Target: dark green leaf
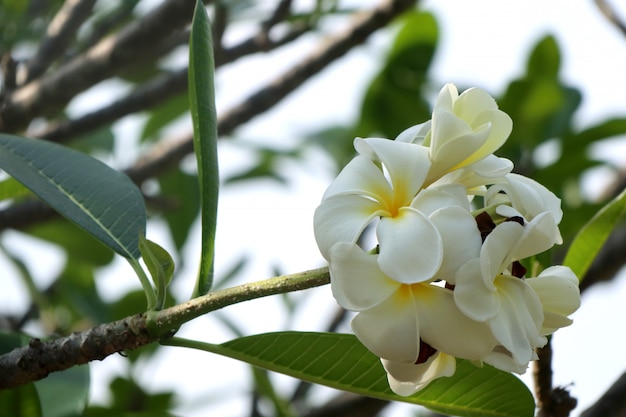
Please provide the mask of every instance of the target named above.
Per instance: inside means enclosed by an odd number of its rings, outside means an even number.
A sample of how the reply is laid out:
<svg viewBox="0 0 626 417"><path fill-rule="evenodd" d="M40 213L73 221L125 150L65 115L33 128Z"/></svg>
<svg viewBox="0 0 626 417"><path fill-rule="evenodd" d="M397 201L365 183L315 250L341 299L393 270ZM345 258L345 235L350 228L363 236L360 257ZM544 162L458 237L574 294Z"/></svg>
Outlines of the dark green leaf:
<svg viewBox="0 0 626 417"><path fill-rule="evenodd" d="M530 56L527 66L527 74L529 78L545 78L556 79L558 76L560 64L560 54L556 39L552 36L546 36L536 44Z"/></svg>
<svg viewBox="0 0 626 417"><path fill-rule="evenodd" d="M406 14L389 56L383 68L368 88L362 106L360 119L357 130L357 135L364 136L376 134L391 138L410 126L430 119L430 106L422 97L422 89L427 79L427 73L433 58L438 37L437 24L432 14L415 11Z"/></svg>
<svg viewBox="0 0 626 417"><path fill-rule="evenodd" d="M614 228L626 213L626 189L606 205L582 228L572 243L568 251L563 264L570 267L577 276L582 280L593 261Z"/></svg>
<svg viewBox="0 0 626 417"><path fill-rule="evenodd" d="M45 141L4 134L0 134L0 167L27 187L60 213L75 223L122 256L134 259L139 259L138 237L145 232L146 215L142 194L128 177L101 162L82 153Z"/></svg>
<svg viewBox="0 0 626 417"><path fill-rule="evenodd" d="M77 366L62 372L52 373L45 379L35 382L35 386L38 392L43 412L43 417L81 417L87 404L89 395L89 366Z"/></svg>
<svg viewBox="0 0 626 417"><path fill-rule="evenodd" d="M215 105L214 78L215 67L213 54L211 29L207 13L202 2L198 0L195 8L190 37L189 74L189 89L190 103L194 134L194 148L197 160L200 189L202 234L201 241L201 251L199 272L194 292L194 296L205 294L210 290L213 279L213 263L219 183L217 152L217 119Z"/></svg>
<svg viewBox="0 0 626 417"><path fill-rule="evenodd" d="M189 104L190 102L188 94L185 92L174 97L155 108L150 112L150 116L144 126L140 139L143 141L150 139L156 139L157 134L165 127L177 118L189 111Z"/></svg>
<svg viewBox="0 0 626 417"><path fill-rule="evenodd" d="M19 417L43 417L41 406L37 392L37 391L32 383L9 390L4 390L0 391L0 409L4 416Z"/></svg>
<svg viewBox="0 0 626 417"><path fill-rule="evenodd" d="M0 200L15 199L28 196L32 194L29 189L19 182L13 178L8 178L0 182Z"/></svg>
<svg viewBox="0 0 626 417"><path fill-rule="evenodd" d="M200 201L198 193L199 186L197 176L184 173L180 169L176 169L158 178L162 196L167 202L168 206L163 210L163 216L168 224L173 241L179 254L187 240L190 230L198 215L200 207Z"/></svg>
<svg viewBox="0 0 626 417"><path fill-rule="evenodd" d="M244 361L256 366L289 375L297 378L366 396L393 401L402 401L422 405L436 411L452 415L474 417L532 417L535 407L533 398L527 387L516 377L486 365L481 369L464 360L457 360L457 369L455 375L449 378L440 378L412 396L402 397L395 394L389 388L384 370L378 358L370 352L352 335L327 333L280 332L244 337L219 345L200 344L195 347Z"/></svg>

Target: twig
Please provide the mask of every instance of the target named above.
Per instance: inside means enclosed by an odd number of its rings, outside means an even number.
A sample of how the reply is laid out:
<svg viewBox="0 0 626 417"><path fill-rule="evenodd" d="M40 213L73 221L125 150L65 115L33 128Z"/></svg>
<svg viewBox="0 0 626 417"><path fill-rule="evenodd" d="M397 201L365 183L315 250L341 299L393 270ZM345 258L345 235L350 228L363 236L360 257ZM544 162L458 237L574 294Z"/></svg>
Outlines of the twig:
<svg viewBox="0 0 626 417"><path fill-rule="evenodd" d="M613 8L606 0L594 0L599 9L607 19L611 23L626 36L626 24L618 17Z"/></svg>
<svg viewBox="0 0 626 417"><path fill-rule="evenodd" d="M23 85L33 80L43 74L56 58L64 52L78 29L89 16L96 0L66 0L49 25L47 31L47 35L42 41L37 52L33 57L26 65L24 73L18 78L18 84Z"/></svg>
<svg viewBox="0 0 626 417"><path fill-rule="evenodd" d="M164 310L138 314L121 320L96 326L87 331L45 342L33 338L28 346L16 349L0 357L0 389L12 388L44 378L51 372L59 371L95 360L101 360L113 353L136 349L165 337L171 336L180 326L197 317L230 305L271 295L302 290L328 284L330 280L328 268L320 268L216 291Z"/></svg>
<svg viewBox="0 0 626 417"><path fill-rule="evenodd" d="M274 80L265 87L254 93L238 105L218 118L218 130L222 136L230 133L237 127L269 109L313 76L357 45L365 41L370 34L385 26L395 17L411 7L416 2L413 0L388 0L378 7L364 14L341 33L330 39L318 49L311 53L308 58ZM187 155L194 151L191 133L177 139L156 145L149 154L140 160L126 172L136 183L140 184L147 179L163 173L169 168L176 165ZM19 229L55 214L41 203L27 206L19 204L0 211L0 230L11 228Z"/></svg>
<svg viewBox="0 0 626 417"><path fill-rule="evenodd" d="M170 36L173 31L190 21L193 9L193 2L186 0L167 0L141 20L133 22L118 33L102 40L87 52L64 65L48 76L34 81L14 91L3 104L0 115L0 132L15 132L23 129L32 118L38 115L52 114L63 108L71 98L95 84L113 75L156 57L161 51L159 44Z"/></svg>
<svg viewBox="0 0 626 417"><path fill-rule="evenodd" d="M533 363L533 374L538 411L537 417L568 417L571 411L575 408L577 403L576 399L571 396L566 388L562 387L553 388L552 381L552 351L550 339L545 347L536 349L539 359Z"/></svg>
<svg viewBox="0 0 626 417"><path fill-rule="evenodd" d="M50 123L41 132L35 132L33 136L57 142L66 142L77 136L94 130L129 114L149 109L186 90L187 86L187 67L165 74L161 75L145 83L126 96L105 107L84 115L76 119L60 121ZM282 37L274 41L260 42L258 34L231 48L226 48L218 55L220 59L216 61L216 68L236 60L244 56L262 51L269 51L287 44L308 31L310 29L299 26L289 31ZM190 36L186 34L186 39Z"/></svg>
<svg viewBox="0 0 626 417"><path fill-rule="evenodd" d="M613 384L596 403L581 413L580 417L621 417L626 415L626 373L623 373Z"/></svg>

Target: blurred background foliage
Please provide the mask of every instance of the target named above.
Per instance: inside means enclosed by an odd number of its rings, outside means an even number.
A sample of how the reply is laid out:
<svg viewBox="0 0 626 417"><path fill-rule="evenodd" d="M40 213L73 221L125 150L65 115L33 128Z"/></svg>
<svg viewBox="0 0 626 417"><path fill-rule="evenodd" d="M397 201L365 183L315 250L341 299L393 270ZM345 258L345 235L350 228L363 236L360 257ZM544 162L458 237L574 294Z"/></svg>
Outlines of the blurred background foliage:
<svg viewBox="0 0 626 417"><path fill-rule="evenodd" d="M198 214L197 178L183 158L191 148L171 146L172 126L188 114L188 99L180 66L169 65L185 46L188 23L169 28L150 53L90 81L86 86L71 90L68 99L46 105L34 104L24 112L13 100L26 86L19 69L35 56L53 18L70 3L83 3L87 8L72 34L41 73L33 72L33 80L52 80L109 36L119 35L138 22L148 19L152 9L167 2L112 1L87 2L3 0L0 10L0 48L3 89L0 95L3 132L38 136L62 142L111 163L120 148L138 157L126 171L143 189L151 219L167 225L180 265ZM564 218L561 231L567 245L551 255L556 263L577 231L605 202L624 188L618 184L604 193L601 200L592 201L581 192L581 179L590 168L604 166L617 173L624 168L592 158L591 146L626 133L626 116L607 119L590 126L576 127L576 113L583 99L579 87L567 84L561 77L561 51L555 38L548 35L537 42L527 56L523 75L510 81L503 92L491 91L502 109L513 117L513 135L496 154L513 160L516 171L535 179L563 198ZM19 254L3 243L1 249L13 272L3 272L1 280L19 280L29 293L31 303L18 311L0 310L3 335L0 339L0 353L29 342L20 332L35 329L43 335L64 335L140 312L145 306L143 291L135 290L114 301L105 300L95 284L95 276L114 261L112 252L68 222L53 215L14 180L6 178L0 182L2 230L15 229L28 236L54 245L63 264L41 283L32 274L33 255L27 248ZM284 186L290 183L283 161L305 163L311 149L321 150L333 163L336 172L354 156L353 137L376 136L393 138L405 128L429 119L434 95L443 81L430 71L440 38L437 17L416 7L402 14L386 30L390 47L360 99L358 116L349 124L321 126L315 131L297 133L304 139L282 148L244 140L231 125L226 138L254 156L251 163L221 179L225 188L265 179ZM133 366L146 361L160 348L154 345L127 354L127 372L110 383L108 404L88 405L88 366L82 366L19 389L0 392L0 415L61 417L78 416L170 416L176 404L176 391L148 392L133 377ZM356 11L333 0L316 0L309 9L291 9L291 1L228 0L209 6L218 43L231 24L247 25L257 33L234 48L216 44L218 72L230 70L226 63L296 42L303 34L318 39L328 36L330 23L350 21ZM251 415L376 415L385 405L375 400L350 399L351 414L331 414L338 409L308 400L307 384L297 384L291 393L277 390L265 372L254 369L250 374L256 388L250 395ZM125 86L117 102L132 102L134 94L153 89L158 94L116 113L114 100L94 98L93 109L74 117L68 110L71 100L98 83L113 79ZM218 278L217 287L227 286L250 260L250 254L241 254L240 261ZM141 113L136 136L114 128L125 116ZM225 314L215 314L236 336L245 334L240 325ZM289 296L282 297L287 317L297 308ZM152 170L141 171L146 158L159 161ZM340 312L327 329L334 330L344 318ZM168 306L181 301L169 295ZM157 86L168 83L173 88L158 90ZM161 152L173 157L153 158ZM614 260L620 267L626 258ZM460 91L470 86L458 85Z"/></svg>

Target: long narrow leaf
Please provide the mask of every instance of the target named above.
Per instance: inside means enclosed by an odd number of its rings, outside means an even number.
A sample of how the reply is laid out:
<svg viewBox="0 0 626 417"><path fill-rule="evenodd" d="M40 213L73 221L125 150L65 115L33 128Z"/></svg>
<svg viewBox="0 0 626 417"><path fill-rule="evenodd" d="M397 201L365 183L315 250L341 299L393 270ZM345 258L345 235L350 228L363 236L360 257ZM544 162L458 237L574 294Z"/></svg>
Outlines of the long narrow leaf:
<svg viewBox="0 0 626 417"><path fill-rule="evenodd" d="M414 395L407 397L397 396L389 388L385 372L378 358L366 349L353 335L331 333L280 332L256 335L240 338L218 345L185 340L169 339L166 344L196 348L234 358L262 368L292 376L296 378L363 395L390 401L401 401L420 405L445 414L469 417L533 417L535 405L533 398L527 387L516 377L486 365L480 368L464 360L457 360L457 372L451 377L438 379Z"/></svg>
<svg viewBox="0 0 626 417"><path fill-rule="evenodd" d="M28 188L58 212L85 230L114 251L129 259L138 259L140 255L138 244L138 237L145 232L146 214L143 198L140 192L127 176L109 167L105 164L85 154L50 142L4 134L0 134L0 167Z"/></svg>
<svg viewBox="0 0 626 417"><path fill-rule="evenodd" d="M200 188L202 236L199 274L193 296L203 295L210 290L213 279L213 262L219 182L217 154L217 129L214 86L214 62L211 31L209 20L202 1L198 0L195 8L190 38L189 77L189 91L191 112L194 132L194 148L197 160L198 175Z"/></svg>
<svg viewBox="0 0 626 417"><path fill-rule="evenodd" d="M569 248L564 261L564 265L569 266L578 277L582 280L593 261L612 231L620 220L626 213L626 189L602 208L579 232Z"/></svg>

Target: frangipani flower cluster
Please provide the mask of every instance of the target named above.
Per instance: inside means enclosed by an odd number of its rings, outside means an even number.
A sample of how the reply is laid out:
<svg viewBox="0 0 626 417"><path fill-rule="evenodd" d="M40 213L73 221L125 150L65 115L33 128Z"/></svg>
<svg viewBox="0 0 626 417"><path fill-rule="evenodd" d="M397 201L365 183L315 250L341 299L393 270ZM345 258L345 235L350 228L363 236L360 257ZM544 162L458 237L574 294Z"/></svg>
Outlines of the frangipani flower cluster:
<svg viewBox="0 0 626 417"><path fill-rule="evenodd" d="M325 193L314 217L315 236L321 252L329 263L333 296L341 306L357 313L352 323L354 333L364 345L381 359L393 391L400 395L411 395L436 378L454 375L457 358L469 359L478 365L485 363L506 371L524 373L530 360L536 359L535 348L545 345L547 335L571 323L569 317L580 305L578 279L568 267L551 266L535 277L529 277L520 261L549 249L562 241L558 226L562 216L559 199L543 186L531 179L512 173L513 163L492 154L507 140L512 128L511 119L484 90L472 88L459 95L455 87L449 83L440 92L430 121L407 129L394 140L379 138L358 138L353 142L358 155L343 169ZM358 246L367 227L375 232L376 242L370 251ZM475 196L481 196L484 207L475 207Z"/></svg>

